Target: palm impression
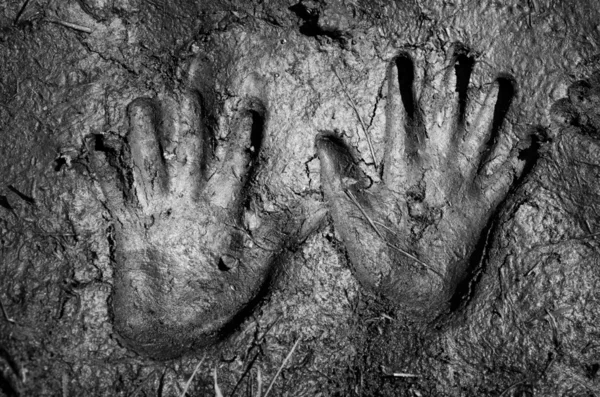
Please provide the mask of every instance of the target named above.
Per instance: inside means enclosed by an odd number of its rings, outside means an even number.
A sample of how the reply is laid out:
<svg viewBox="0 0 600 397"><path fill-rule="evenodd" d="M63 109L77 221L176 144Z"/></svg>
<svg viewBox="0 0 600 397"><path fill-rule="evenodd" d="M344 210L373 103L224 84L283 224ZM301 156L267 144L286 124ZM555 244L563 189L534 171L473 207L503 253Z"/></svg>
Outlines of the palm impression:
<svg viewBox="0 0 600 397"><path fill-rule="evenodd" d="M325 196L329 203L335 227L345 246L356 276L365 285L395 300L408 313L418 318L432 318L445 310L458 285L465 277L469 262L487 224L515 181L521 174L525 165L511 139L505 118L515 93L514 82L508 77L499 77L483 90L469 89L469 83L475 62L463 47L456 45L446 61L447 66L437 72L416 74L413 59L407 54L401 54L392 61L388 70L388 90L386 102L386 132L384 156L381 172L382 182L373 185L358 166L356 156L340 137L330 133L318 134L316 145L321 164L321 179Z"/></svg>
<svg viewBox="0 0 600 397"><path fill-rule="evenodd" d="M125 139L107 135L95 137L91 154L91 166L105 196L105 202L113 221L112 249L115 268L115 281L112 305L115 329L123 342L138 352L161 358L175 357L186 351L215 341L242 319L262 297L276 275L276 264L297 235L297 220L276 211L264 211L260 198L262 194L255 181L261 165L261 152L265 144L267 115L264 105L255 98L233 98L226 101L218 116L203 102L200 93L177 92L162 99L138 98L128 106L129 131Z"/></svg>

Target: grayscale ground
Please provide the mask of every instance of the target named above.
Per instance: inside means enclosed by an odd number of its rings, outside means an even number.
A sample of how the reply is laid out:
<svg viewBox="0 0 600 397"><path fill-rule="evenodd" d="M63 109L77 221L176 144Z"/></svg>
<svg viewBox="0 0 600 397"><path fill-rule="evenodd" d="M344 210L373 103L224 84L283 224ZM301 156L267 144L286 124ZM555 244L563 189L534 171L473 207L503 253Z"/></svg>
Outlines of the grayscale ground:
<svg viewBox="0 0 600 397"><path fill-rule="evenodd" d="M0 304L0 396L14 396L338 396L600 396L600 73L600 13L594 0L434 1L316 1L8 0L0 3Z"/></svg>

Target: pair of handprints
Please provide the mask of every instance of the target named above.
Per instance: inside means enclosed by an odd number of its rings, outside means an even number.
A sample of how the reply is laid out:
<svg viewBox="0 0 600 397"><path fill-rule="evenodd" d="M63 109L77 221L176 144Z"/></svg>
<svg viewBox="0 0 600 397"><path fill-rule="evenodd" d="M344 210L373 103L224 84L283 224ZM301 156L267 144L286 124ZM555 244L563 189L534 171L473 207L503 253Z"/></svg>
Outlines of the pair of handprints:
<svg viewBox="0 0 600 397"><path fill-rule="evenodd" d="M268 189L256 181L264 161L262 149L269 138L268 127L269 110L259 98L230 98L222 111L228 117L217 117L217 105L198 92L184 92L162 99L139 98L128 106L129 127L127 137L104 135L90 138L90 167L103 192L105 203L113 219L110 235L116 272L112 304L114 325L123 342L136 351L165 359L217 340L241 322L271 289L289 250L304 240L313 229L305 227L299 211L264 205ZM340 135L321 131L316 138L316 151L321 163L321 184L333 224L346 249L353 272L362 285L389 298L411 317L428 322L448 311L458 285L465 280L477 244L485 236L490 220L524 170L525 160L510 135L504 133L506 115L515 91L513 79L500 76L483 90L471 90L468 85L475 60L458 44L448 56L447 67L432 76L416 77L414 63L409 54L398 55L388 66L386 105L386 131L384 157L378 169L382 180L374 184L360 167L357 153Z"/></svg>

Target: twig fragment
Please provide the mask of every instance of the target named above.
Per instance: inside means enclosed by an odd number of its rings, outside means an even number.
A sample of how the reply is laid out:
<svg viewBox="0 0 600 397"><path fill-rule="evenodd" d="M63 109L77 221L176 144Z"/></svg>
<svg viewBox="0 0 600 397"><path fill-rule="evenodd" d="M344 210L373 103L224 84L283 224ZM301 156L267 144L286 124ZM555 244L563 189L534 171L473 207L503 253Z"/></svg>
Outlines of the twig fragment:
<svg viewBox="0 0 600 397"><path fill-rule="evenodd" d="M257 367L257 391L255 397L261 397L262 391L262 376L261 372L260 367Z"/></svg>
<svg viewBox="0 0 600 397"><path fill-rule="evenodd" d="M396 246L386 241L386 245L391 248L412 259L423 266L424 267L428 270L435 274L442 279L443 279L443 275L424 262L418 259L407 252Z"/></svg>
<svg viewBox="0 0 600 397"><path fill-rule="evenodd" d="M63 372L62 375L61 379L62 389L62 397L68 397L69 393L69 378L67 372Z"/></svg>
<svg viewBox="0 0 600 397"><path fill-rule="evenodd" d="M394 377L401 378L416 378L420 377L420 375L407 373L392 373L393 378Z"/></svg>
<svg viewBox="0 0 600 397"><path fill-rule="evenodd" d="M375 224L383 228L389 232L393 234L396 233L393 230L381 222L375 221L373 221Z"/></svg>
<svg viewBox="0 0 600 397"><path fill-rule="evenodd" d="M257 323L257 327L255 333L255 338L250 349L248 351L248 355L256 348L260 346L264 341L266 337L269 333L279 321L283 315L279 315L267 328L263 333L262 336L259 336L260 330L258 322ZM230 397L234 397L238 388L246 377L250 372L261 353L256 353L248 365L233 389L230 394ZM262 378L261 380L261 387L262 385ZM257 370L260 371L260 368Z"/></svg>
<svg viewBox="0 0 600 397"><path fill-rule="evenodd" d="M352 202L356 205L370 225L379 237L383 240L385 240L384 236L381 233L374 223L363 208L362 207L353 194L350 190L346 189L344 189L345 194L347 195ZM408 253L409 257L413 257L409 254Z"/></svg>
<svg viewBox="0 0 600 397"><path fill-rule="evenodd" d="M1 298L0 299L0 307L2 311L3 315L8 322L12 324L17 324L15 320L7 314L7 313Z"/></svg>
<svg viewBox="0 0 600 397"><path fill-rule="evenodd" d="M132 397L137 397L140 392L146 385L148 381L153 376L156 380L156 374L157 376L156 370L154 370L149 373L147 377L141 381L139 383L136 388L135 388L131 394ZM64 396L68 396L67 392ZM157 395L161 395L163 394L159 394Z"/></svg>
<svg viewBox="0 0 600 397"><path fill-rule="evenodd" d="M548 320L547 320L551 327L552 331L552 337L555 347L560 347L561 344L560 339L558 327L556 319L550 311L546 308L544 309L548 317Z"/></svg>
<svg viewBox="0 0 600 397"><path fill-rule="evenodd" d="M256 353L248 365L246 369L234 387L229 397L233 397L238 388L241 384L242 382L250 372L254 364L257 360L260 354L261 353Z"/></svg>
<svg viewBox="0 0 600 397"><path fill-rule="evenodd" d="M213 370L214 387L215 391L215 397L223 397L222 391L221 390L218 384L217 373L217 369L216 366Z"/></svg>
<svg viewBox="0 0 600 397"><path fill-rule="evenodd" d="M283 368L287 363L295 350L301 339L302 338L298 338L290 351L282 363L280 367L272 380L269 385L266 392L265 393L264 397L268 396L278 377L283 369Z"/></svg>
<svg viewBox="0 0 600 397"><path fill-rule="evenodd" d="M204 356L196 366L191 376L186 384L184 389L181 394L181 397L185 397L190 386L195 376L199 369L205 358Z"/></svg>
<svg viewBox="0 0 600 397"><path fill-rule="evenodd" d="M393 322L394 320L395 322L395 319L388 315L384 313L382 313L381 316L383 318Z"/></svg>
<svg viewBox="0 0 600 397"><path fill-rule="evenodd" d="M418 263L438 276L443 279L443 276L437 271L427 264L408 252L390 243L382 234L377 227L375 223L381 224L378 222L376 222L371 219L355 197L350 190L346 189L344 191L350 200L356 205L370 225L379 237L385 242L387 246L397 251ZM388 230L390 229L384 226Z"/></svg>
<svg viewBox="0 0 600 397"><path fill-rule="evenodd" d="M348 100L350 105L355 113L363 130L365 134L366 138L375 168L377 172L379 168L375 154L369 130L366 126L361 116L355 103L346 88L342 80L334 66L332 64L332 70L337 78L343 91L346 96Z"/></svg>
<svg viewBox="0 0 600 397"><path fill-rule="evenodd" d="M20 19L31 1L32 0L25 0L14 21L15 26L16 25L18 24Z"/></svg>
<svg viewBox="0 0 600 397"><path fill-rule="evenodd" d="M506 396L506 395L517 387L528 382L529 379L523 379L525 380L518 381L514 383L511 385L500 394L499 397L503 397Z"/></svg>
<svg viewBox="0 0 600 397"><path fill-rule="evenodd" d="M60 20L48 19L47 20L47 21L58 24L62 26L76 30L85 33L90 34L92 33L92 29L84 26L69 22Z"/></svg>

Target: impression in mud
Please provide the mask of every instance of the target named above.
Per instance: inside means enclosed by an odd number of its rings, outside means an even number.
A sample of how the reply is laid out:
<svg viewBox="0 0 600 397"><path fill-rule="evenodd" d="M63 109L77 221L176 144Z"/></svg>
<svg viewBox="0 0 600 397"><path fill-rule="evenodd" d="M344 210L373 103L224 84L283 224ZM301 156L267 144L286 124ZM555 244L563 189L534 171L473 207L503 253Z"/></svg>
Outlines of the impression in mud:
<svg viewBox="0 0 600 397"><path fill-rule="evenodd" d="M323 189L330 206L335 227L344 242L357 277L365 286L390 297L411 316L421 321L430 321L450 311L450 304L459 284L465 282L471 263L475 263L481 258L473 258L478 241L486 238L490 221L525 168L525 161L518 146L518 140L503 131L505 117L515 93L515 81L509 76L500 76L483 90L469 90L469 79L477 64L466 48L457 42L447 56L447 64L439 69L415 71L415 62L408 53L399 54L389 65L386 117L385 155L381 171L381 183L365 185L364 180L368 178L361 170L351 148L332 133L322 133L317 138L316 144L321 164Z"/></svg>
<svg viewBox="0 0 600 397"><path fill-rule="evenodd" d="M263 210L255 192L255 177L261 166L261 148L268 135L268 112L258 98L235 98L224 104L207 104L202 93L183 90L161 99L138 98L128 106L129 134L124 138L109 135L92 137L90 144L90 167L104 194L104 199L113 219L113 252L116 278L112 307L115 328L124 344L138 352L157 358L171 358L221 340L245 318L268 291L286 254L286 249L298 239L298 220ZM229 115L222 124L216 122L216 113Z"/></svg>
<svg viewBox="0 0 600 397"><path fill-rule="evenodd" d="M0 194L0 395L257 395L269 389L272 395L593 395L598 388L598 237L598 75L588 78L597 67L597 6L588 0L566 5L555 1L372 2L368 1L229 2L101 0L63 2L14 0L0 6L0 51L3 59L0 172L5 188ZM206 66L187 74L196 61Z"/></svg>

